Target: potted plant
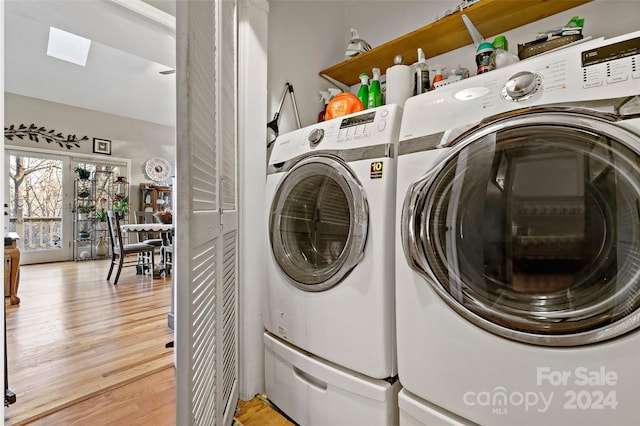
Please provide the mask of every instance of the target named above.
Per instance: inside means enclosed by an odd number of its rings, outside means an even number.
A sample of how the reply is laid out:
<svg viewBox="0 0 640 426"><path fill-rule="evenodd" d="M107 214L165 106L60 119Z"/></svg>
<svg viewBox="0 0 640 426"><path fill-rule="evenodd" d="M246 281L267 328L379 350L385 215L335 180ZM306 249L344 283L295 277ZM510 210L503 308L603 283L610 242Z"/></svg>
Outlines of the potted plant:
<svg viewBox="0 0 640 426"><path fill-rule="evenodd" d="M100 205L100 207L96 212L95 218L98 223L98 229L104 230L108 229L107 224L107 213L105 207L104 207L107 202L107 198L103 197L99 199Z"/></svg>
<svg viewBox="0 0 640 426"><path fill-rule="evenodd" d="M82 230L81 228L78 232L78 238L81 239L86 239L90 238L90 231L88 228L87 224L86 223L82 225Z"/></svg>
<svg viewBox="0 0 640 426"><path fill-rule="evenodd" d="M95 206L91 204L79 204L76 209L78 213L78 219L81 220L85 220L88 218L88 214L95 210Z"/></svg>
<svg viewBox="0 0 640 426"><path fill-rule="evenodd" d="M128 213L128 197L124 194L120 193L115 195L114 194L113 210L117 212L120 218L124 218Z"/></svg>
<svg viewBox="0 0 640 426"><path fill-rule="evenodd" d="M85 186L80 186L78 189L77 194L78 198L85 198L89 196L90 194L89 188L88 188Z"/></svg>
<svg viewBox="0 0 640 426"><path fill-rule="evenodd" d="M73 170L78 174L78 177L82 180L87 180L90 178L91 174L91 172L85 168L77 167Z"/></svg>

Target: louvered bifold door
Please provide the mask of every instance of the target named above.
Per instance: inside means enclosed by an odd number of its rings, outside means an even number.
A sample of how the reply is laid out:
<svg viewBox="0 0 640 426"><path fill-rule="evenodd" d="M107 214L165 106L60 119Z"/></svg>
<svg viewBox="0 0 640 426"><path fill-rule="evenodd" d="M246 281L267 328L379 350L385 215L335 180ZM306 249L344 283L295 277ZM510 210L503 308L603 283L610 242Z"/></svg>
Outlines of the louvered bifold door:
<svg viewBox="0 0 640 426"><path fill-rule="evenodd" d="M235 1L201 0L177 3L177 96L178 102L176 196L176 270L174 276L176 283L177 425L230 425L237 400L237 377L238 365L236 257L237 239L235 189L236 175L236 35Z"/></svg>

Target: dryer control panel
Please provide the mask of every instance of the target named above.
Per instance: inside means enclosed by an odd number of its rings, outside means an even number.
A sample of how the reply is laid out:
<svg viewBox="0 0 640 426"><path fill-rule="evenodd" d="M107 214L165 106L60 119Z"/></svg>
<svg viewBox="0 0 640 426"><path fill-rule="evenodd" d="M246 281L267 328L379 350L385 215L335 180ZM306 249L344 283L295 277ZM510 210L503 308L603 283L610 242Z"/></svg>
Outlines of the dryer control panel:
<svg viewBox="0 0 640 426"><path fill-rule="evenodd" d="M581 52L581 64L583 72L583 88L587 89L624 82L633 79L640 79L640 41L640 37L634 38L598 47ZM640 80L636 83L640 86Z"/></svg>
<svg viewBox="0 0 640 426"><path fill-rule="evenodd" d="M280 136L276 140L269 160L269 164L279 163L312 151L323 150L344 150L360 148L384 144L395 144L398 140L402 110L397 104L391 104L369 109L305 127Z"/></svg>

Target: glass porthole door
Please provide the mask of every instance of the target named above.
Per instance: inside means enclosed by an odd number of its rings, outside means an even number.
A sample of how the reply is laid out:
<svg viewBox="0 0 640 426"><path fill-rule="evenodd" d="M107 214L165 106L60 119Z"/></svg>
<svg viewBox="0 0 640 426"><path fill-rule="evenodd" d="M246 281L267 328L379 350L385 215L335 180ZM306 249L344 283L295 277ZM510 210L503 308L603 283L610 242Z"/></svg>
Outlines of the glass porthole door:
<svg viewBox="0 0 640 426"><path fill-rule="evenodd" d="M625 333L640 324L640 209L640 137L602 118L576 113L539 113L513 117L481 128L454 144L444 161L412 186L405 200L402 228L404 248L407 260L457 313L486 330L517 341L550 346L570 346L599 342Z"/></svg>
<svg viewBox="0 0 640 426"><path fill-rule="evenodd" d="M346 164L337 158L328 156L314 156L301 161L291 168L278 187L271 205L269 231L272 253L278 265L290 283L306 291L322 291L338 284L362 259L366 243L369 216L368 207L363 188Z"/></svg>

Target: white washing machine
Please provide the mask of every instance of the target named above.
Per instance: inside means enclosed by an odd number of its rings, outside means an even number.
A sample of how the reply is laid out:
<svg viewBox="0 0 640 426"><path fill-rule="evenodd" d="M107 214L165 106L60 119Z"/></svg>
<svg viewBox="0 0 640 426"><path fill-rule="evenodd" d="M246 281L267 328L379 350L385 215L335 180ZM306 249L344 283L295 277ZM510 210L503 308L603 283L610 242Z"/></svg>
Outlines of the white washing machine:
<svg viewBox="0 0 640 426"><path fill-rule="evenodd" d="M410 98L405 105L398 149L396 271L398 373L405 392L453 414L449 424L460 424L460 419L484 425L614 424L640 425L640 411L638 354L640 350L640 162L640 31L607 40L590 40Z"/></svg>
<svg viewBox="0 0 640 426"><path fill-rule="evenodd" d="M263 316L265 328L279 338L318 357L373 378L384 379L396 376L395 341L394 288L395 147L397 143L402 110L395 104L380 107L323 122L283 135L276 140L269 160L266 192L269 237L268 258L268 279Z"/></svg>

